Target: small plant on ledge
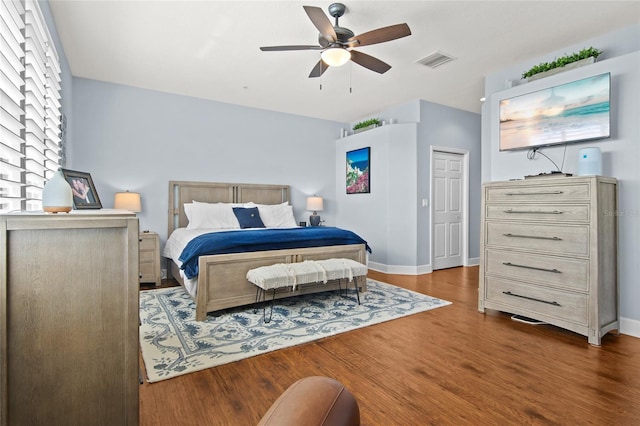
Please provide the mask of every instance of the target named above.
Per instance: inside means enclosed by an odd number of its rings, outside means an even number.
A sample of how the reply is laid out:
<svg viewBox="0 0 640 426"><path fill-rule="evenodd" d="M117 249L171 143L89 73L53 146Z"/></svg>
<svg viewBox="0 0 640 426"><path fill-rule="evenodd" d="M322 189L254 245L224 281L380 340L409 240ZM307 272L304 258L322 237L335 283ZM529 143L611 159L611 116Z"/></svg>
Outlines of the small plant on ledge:
<svg viewBox="0 0 640 426"><path fill-rule="evenodd" d="M365 120L357 123L353 126L353 130L356 131L358 130L367 128L371 126L373 127L377 127L381 125L381 121L380 120L376 118L372 118L372 119Z"/></svg>
<svg viewBox="0 0 640 426"><path fill-rule="evenodd" d="M545 62L534 66L529 70L522 74L522 78L528 78L540 73L559 68L586 58L593 57L595 60L602 52L596 48L590 47L591 48L586 48L578 52L571 55L565 55L551 62Z"/></svg>

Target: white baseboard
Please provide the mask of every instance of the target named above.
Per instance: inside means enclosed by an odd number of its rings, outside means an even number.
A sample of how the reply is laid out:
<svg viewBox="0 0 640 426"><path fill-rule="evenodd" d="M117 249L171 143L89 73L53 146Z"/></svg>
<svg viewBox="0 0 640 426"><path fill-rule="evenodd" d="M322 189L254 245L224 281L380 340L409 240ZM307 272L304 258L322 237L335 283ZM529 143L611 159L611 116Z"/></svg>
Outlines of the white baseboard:
<svg viewBox="0 0 640 426"><path fill-rule="evenodd" d="M374 262L376 266L371 268L382 272L393 274L416 275L428 274L433 272L432 265L430 264L414 266L390 265L379 264ZM479 265L480 258L471 258L466 265L460 265L463 266L475 266ZM371 262L368 264L371 265Z"/></svg>
<svg viewBox="0 0 640 426"><path fill-rule="evenodd" d="M413 275L419 275L433 273L432 264L414 266L394 265L388 265L376 262L369 261L367 265L368 268L378 272L390 274ZM467 265L463 266L475 266L479 265L479 258L470 258Z"/></svg>
<svg viewBox="0 0 640 426"><path fill-rule="evenodd" d="M433 273L432 265L428 264L429 265L422 265L418 266L417 271L417 275Z"/></svg>
<svg viewBox="0 0 640 426"><path fill-rule="evenodd" d="M368 260L367 265L368 269L383 273L386 273L386 265L375 262L369 261Z"/></svg>
<svg viewBox="0 0 640 426"><path fill-rule="evenodd" d="M478 266L480 263L480 259L479 257L477 258L469 258L468 261L467 265L464 266Z"/></svg>
<svg viewBox="0 0 640 426"><path fill-rule="evenodd" d="M432 271L431 265L408 266L402 265L388 265L380 263L368 261L368 268L378 272L390 274L411 275L418 275L425 274L433 272Z"/></svg>
<svg viewBox="0 0 640 426"><path fill-rule="evenodd" d="M628 318L621 317L620 320L620 330L619 330L621 334L629 335L640 339L640 321Z"/></svg>

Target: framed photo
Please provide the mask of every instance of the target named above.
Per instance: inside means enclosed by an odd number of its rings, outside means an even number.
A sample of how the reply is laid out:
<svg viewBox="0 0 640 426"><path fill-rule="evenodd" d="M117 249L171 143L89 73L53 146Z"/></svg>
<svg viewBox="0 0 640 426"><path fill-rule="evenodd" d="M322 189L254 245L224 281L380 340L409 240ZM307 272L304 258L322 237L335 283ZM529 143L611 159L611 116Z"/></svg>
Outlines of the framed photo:
<svg viewBox="0 0 640 426"><path fill-rule="evenodd" d="M346 194L370 193L370 147L367 147L356 150L350 151L346 153Z"/></svg>
<svg viewBox="0 0 640 426"><path fill-rule="evenodd" d="M99 197L90 174L88 173L64 169L61 170L66 180L71 187L73 195L74 209L101 209L102 207Z"/></svg>

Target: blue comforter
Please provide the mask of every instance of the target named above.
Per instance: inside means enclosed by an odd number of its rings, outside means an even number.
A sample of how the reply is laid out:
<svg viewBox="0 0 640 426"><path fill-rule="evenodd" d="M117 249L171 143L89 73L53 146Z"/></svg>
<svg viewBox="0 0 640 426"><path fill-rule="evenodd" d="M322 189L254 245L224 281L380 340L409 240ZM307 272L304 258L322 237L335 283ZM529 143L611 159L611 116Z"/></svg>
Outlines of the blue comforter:
<svg viewBox="0 0 640 426"><path fill-rule="evenodd" d="M198 256L208 255L251 252L257 251L315 247L338 245L365 244L367 251L372 252L365 240L353 232L333 227L307 227L305 228L294 228L278 229L272 228L256 230L236 230L203 234L190 241L185 247L179 258L182 263L181 267L189 279L198 276Z"/></svg>

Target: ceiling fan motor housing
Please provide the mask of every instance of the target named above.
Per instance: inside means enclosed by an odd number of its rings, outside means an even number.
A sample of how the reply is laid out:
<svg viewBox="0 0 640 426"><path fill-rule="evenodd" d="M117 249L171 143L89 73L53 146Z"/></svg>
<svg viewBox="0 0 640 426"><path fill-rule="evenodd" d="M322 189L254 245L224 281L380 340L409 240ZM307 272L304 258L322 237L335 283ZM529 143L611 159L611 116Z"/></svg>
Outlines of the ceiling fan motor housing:
<svg viewBox="0 0 640 426"><path fill-rule="evenodd" d="M355 35L354 32L347 28L337 26L333 26L335 31L338 39L336 44L342 45L343 44L347 44L348 40ZM325 37L320 33L318 38L321 45L325 46L332 43L328 43Z"/></svg>

